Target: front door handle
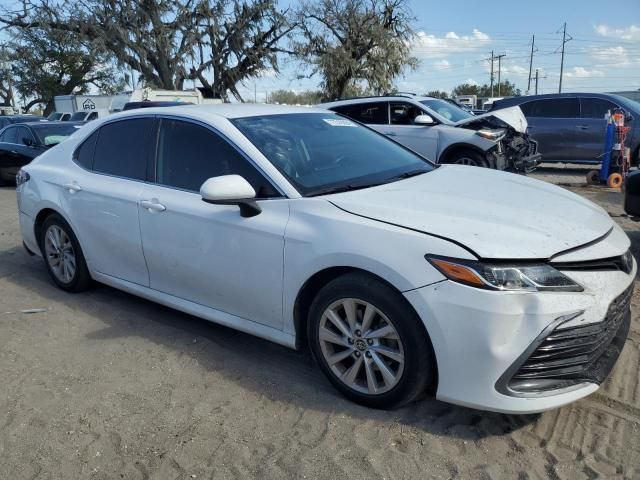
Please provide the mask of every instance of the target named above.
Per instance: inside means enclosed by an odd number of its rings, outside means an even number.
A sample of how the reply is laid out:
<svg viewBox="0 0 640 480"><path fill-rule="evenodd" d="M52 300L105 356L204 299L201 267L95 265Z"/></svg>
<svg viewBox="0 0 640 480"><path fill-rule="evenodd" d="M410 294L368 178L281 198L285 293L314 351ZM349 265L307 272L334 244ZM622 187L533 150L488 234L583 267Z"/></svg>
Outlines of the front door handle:
<svg viewBox="0 0 640 480"><path fill-rule="evenodd" d="M577 127L578 129L583 130L588 130L589 128L589 126L585 125L581 125Z"/></svg>
<svg viewBox="0 0 640 480"><path fill-rule="evenodd" d="M144 200L140 201L140 206L146 209L151 212L161 212L166 210L166 207L158 202L156 198L151 200Z"/></svg>
<svg viewBox="0 0 640 480"><path fill-rule="evenodd" d="M62 186L69 191L71 193L76 193L82 190L82 187L75 182L66 183L66 184Z"/></svg>
<svg viewBox="0 0 640 480"><path fill-rule="evenodd" d="M393 132L388 132L384 134L387 136L393 137L397 136L397 134Z"/></svg>

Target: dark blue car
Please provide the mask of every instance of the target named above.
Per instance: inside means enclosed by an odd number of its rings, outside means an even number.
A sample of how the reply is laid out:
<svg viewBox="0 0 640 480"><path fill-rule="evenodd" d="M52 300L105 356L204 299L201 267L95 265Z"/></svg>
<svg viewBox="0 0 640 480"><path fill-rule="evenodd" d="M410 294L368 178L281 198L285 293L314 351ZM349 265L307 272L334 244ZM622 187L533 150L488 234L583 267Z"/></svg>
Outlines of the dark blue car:
<svg viewBox="0 0 640 480"><path fill-rule="evenodd" d="M538 143L538 149L545 162L597 163L601 161L604 150L606 123L605 116L607 112L622 108L628 115L625 123L632 128L625 146L632 148L631 164L637 166L640 154L640 103L617 95L594 93L564 93L514 97L495 101L492 110L496 110L514 106L520 106L529 124L529 133Z"/></svg>

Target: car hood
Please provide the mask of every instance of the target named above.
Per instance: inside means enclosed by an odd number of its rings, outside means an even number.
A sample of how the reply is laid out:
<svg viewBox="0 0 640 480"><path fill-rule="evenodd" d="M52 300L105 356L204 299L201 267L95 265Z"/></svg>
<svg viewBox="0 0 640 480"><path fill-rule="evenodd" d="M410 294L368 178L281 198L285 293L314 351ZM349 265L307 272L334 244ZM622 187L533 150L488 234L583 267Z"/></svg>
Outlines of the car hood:
<svg viewBox="0 0 640 480"><path fill-rule="evenodd" d="M515 174L474 167L445 165L431 172L408 179L370 188L326 196L338 208L350 213L445 238L465 246L482 259L548 259L561 252L587 244L606 235L613 228L613 222L603 209L589 201L560 187Z"/></svg>
<svg viewBox="0 0 640 480"><path fill-rule="evenodd" d="M519 106L511 107L494 111L464 119L454 123L455 126L460 126L465 127L475 125L485 125L491 128L499 127L502 123L506 124L515 130L520 133L526 133L528 126L527 120Z"/></svg>

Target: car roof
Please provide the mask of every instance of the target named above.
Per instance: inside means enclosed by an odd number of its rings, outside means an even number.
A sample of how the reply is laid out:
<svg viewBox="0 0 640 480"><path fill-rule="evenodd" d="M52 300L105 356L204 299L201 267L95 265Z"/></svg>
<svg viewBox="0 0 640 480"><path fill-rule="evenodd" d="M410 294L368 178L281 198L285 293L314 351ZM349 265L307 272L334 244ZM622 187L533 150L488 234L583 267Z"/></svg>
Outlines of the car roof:
<svg viewBox="0 0 640 480"><path fill-rule="evenodd" d="M419 102L423 100L439 100L434 97L411 95L392 95L388 96L380 96L360 97L328 102L317 105L318 107L329 108L339 106L354 104L366 103L378 101L402 101L413 100Z"/></svg>
<svg viewBox="0 0 640 480"><path fill-rule="evenodd" d="M57 126L57 125L76 126L81 126L85 124L83 122L69 121L39 121L35 122L31 121L29 122L24 122L13 124L11 126L28 126L32 128L37 128L35 129L47 127L52 125Z"/></svg>
<svg viewBox="0 0 640 480"><path fill-rule="evenodd" d="M608 99L619 99L621 96L606 93L586 92L567 92L565 93L541 94L537 95L517 96L494 101L494 106L513 105L519 105L519 104L531 101L545 99L574 98L577 97L586 97Z"/></svg>
<svg viewBox="0 0 640 480"><path fill-rule="evenodd" d="M300 107L280 105L227 103L225 104L195 105L191 105L163 107L155 107L129 110L118 113L105 118L122 118L130 116L150 115L159 114L175 115L177 114L188 117L196 117L200 118L209 116L218 117L223 117L229 119L272 115L302 113L327 113L325 109L312 107Z"/></svg>

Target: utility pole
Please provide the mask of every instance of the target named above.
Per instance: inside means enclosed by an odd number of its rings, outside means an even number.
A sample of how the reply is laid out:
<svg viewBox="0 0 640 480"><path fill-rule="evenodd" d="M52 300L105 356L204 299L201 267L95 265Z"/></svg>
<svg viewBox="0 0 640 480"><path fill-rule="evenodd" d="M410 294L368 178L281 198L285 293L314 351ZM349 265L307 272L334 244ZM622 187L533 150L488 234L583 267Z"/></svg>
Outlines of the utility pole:
<svg viewBox="0 0 640 480"><path fill-rule="evenodd" d="M501 58L505 57L506 55L507 54L502 54L495 57L498 59L498 97L500 96L501 82Z"/></svg>
<svg viewBox="0 0 640 480"><path fill-rule="evenodd" d="M529 78L529 82L530 82L532 78L536 79L535 80L535 95L539 94L538 93L538 83L539 79L543 79L547 78L546 76L540 77L539 74L539 69L536 68L535 77L532 77Z"/></svg>
<svg viewBox="0 0 640 480"><path fill-rule="evenodd" d="M565 45L568 41L572 40L572 38L569 34L569 38L567 40L566 27L566 21L563 26L563 34L562 49L561 62L560 71L559 88L558 93L562 93L563 68L564 63Z"/></svg>
<svg viewBox="0 0 640 480"><path fill-rule="evenodd" d="M530 91L531 79L532 69L532 65L533 57L535 42L535 35L533 35L532 38L532 44L530 58L529 78L528 80L527 95Z"/></svg>
<svg viewBox="0 0 640 480"><path fill-rule="evenodd" d="M494 89L493 90L494 71L494 53L492 49L491 54L491 72L490 76L491 92L491 97L493 97Z"/></svg>

